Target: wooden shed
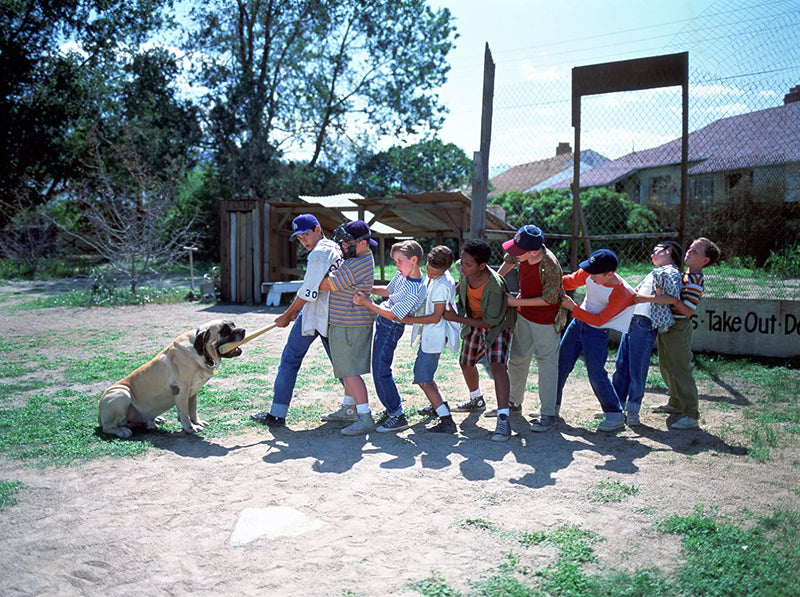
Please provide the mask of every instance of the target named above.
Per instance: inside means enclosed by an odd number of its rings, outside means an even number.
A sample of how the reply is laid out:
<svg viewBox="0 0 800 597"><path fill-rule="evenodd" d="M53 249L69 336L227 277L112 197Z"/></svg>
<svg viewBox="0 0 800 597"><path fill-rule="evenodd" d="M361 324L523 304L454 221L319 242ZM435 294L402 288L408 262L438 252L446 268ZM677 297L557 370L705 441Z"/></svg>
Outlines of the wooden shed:
<svg viewBox="0 0 800 597"><path fill-rule="evenodd" d="M400 237L433 238L440 242L445 238L456 238L459 245L469 236L471 199L461 192L396 195L386 198L362 198L356 194L347 196L358 212L340 207L329 207L311 197L304 197L302 202L275 202L259 200L225 200L221 202L220 290L222 301L237 303L256 304L263 302L264 289L270 283L299 280L304 274L297 267L297 246L289 239L292 219L301 213L313 213L329 237L336 227L352 219L364 219L372 226L377 222L389 228L376 227L374 235L379 241L378 262L382 267L386 240ZM506 239L513 233L503 219L487 211L485 236L489 240Z"/></svg>

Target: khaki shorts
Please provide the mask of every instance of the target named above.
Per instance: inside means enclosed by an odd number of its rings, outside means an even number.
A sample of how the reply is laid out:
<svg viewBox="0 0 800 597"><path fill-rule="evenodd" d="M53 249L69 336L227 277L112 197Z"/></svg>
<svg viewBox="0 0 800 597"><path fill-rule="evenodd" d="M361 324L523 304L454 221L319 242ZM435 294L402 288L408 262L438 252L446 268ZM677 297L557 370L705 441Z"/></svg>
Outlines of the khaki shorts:
<svg viewBox="0 0 800 597"><path fill-rule="evenodd" d="M373 325L348 327L329 325L329 344L334 374L336 378L359 376L370 372L372 335L373 335Z"/></svg>

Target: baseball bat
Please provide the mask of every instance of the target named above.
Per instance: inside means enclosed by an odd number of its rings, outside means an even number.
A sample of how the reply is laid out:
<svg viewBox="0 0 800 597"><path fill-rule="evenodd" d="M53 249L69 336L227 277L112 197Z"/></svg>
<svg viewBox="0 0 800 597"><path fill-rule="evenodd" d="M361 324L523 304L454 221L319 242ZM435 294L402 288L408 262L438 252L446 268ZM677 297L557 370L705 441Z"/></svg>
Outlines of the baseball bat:
<svg viewBox="0 0 800 597"><path fill-rule="evenodd" d="M277 323L273 323L252 333L246 336L240 341L226 343L220 346L219 349L220 354L225 354L243 344L248 342L278 326Z"/></svg>

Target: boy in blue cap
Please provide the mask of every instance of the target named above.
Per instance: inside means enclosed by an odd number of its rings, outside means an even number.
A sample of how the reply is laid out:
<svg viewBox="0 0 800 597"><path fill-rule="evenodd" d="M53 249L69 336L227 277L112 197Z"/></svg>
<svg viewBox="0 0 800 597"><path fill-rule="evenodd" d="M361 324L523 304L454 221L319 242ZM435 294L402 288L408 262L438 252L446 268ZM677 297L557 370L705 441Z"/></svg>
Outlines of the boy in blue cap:
<svg viewBox="0 0 800 597"><path fill-rule="evenodd" d="M572 312L573 318L560 342L558 376L557 411L561 406L563 387L579 356L583 354L590 383L605 415L605 420L598 426L598 430L612 432L624 429L624 416L619 398L605 368L608 352L609 333L611 329L627 333L632 317L634 305L633 290L616 272L619 258L609 249L599 249L591 254L588 259L580 263L577 271L562 278L564 289L570 291L586 285L586 296L580 307L568 295L563 298L562 305Z"/></svg>
<svg viewBox="0 0 800 597"><path fill-rule="evenodd" d="M293 219L291 239L296 238L309 253L303 283L292 303L274 322L283 329L294 321L281 357L273 388L273 400L268 412L259 412L252 415L254 420L272 427L284 426L300 366L313 341L319 336L329 357L328 326L329 292L319 289L320 282L343 262L342 251L336 243L326 238L316 217L311 214L302 214ZM354 402L351 408L350 422L356 420Z"/></svg>

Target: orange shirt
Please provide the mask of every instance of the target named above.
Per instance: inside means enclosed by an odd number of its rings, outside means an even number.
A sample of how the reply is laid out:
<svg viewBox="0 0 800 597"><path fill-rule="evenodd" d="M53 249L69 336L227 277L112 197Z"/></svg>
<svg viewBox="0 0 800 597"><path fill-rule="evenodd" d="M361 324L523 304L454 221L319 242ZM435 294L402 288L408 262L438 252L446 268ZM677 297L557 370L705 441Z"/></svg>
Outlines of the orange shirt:
<svg viewBox="0 0 800 597"><path fill-rule="evenodd" d="M482 285L477 288L472 288L467 282L467 299L470 317L477 319L482 319L484 314L481 309L481 302L484 290L488 282L488 278Z"/></svg>

